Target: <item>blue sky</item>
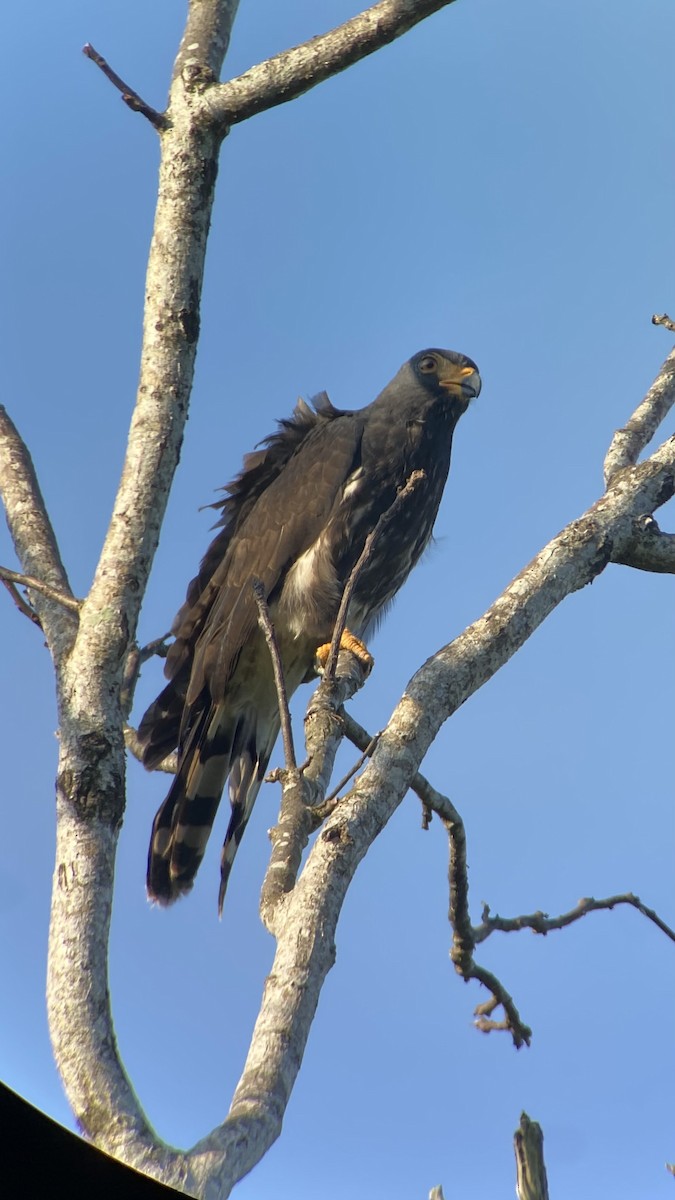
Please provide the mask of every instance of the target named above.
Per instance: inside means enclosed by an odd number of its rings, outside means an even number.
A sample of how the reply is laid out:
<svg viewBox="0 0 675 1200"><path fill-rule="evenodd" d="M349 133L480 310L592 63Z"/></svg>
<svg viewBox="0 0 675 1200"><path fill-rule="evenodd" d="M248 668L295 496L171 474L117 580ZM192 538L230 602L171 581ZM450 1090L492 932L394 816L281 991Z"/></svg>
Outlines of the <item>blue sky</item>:
<svg viewBox="0 0 675 1200"><path fill-rule="evenodd" d="M666 0L549 3L460 0L400 41L299 100L236 127L224 145L204 292L203 323L190 423L140 629L144 641L166 630L208 541L211 514L198 511L298 397L326 388L336 405L355 408L371 400L409 355L430 344L464 350L480 365L484 392L459 427L435 548L410 580L373 645L377 668L352 710L371 729L381 728L416 666L478 616L538 549L598 496L606 445L646 390L672 344L670 335L649 325L652 312L674 309L673 6ZM562 934L497 936L481 948L481 962L501 976L534 1031L532 1048L516 1053L504 1036L475 1033L471 1010L485 995L456 979L448 961L446 847L439 823L421 833L417 800L408 797L360 869L338 928L338 962L329 977L280 1141L237 1191L243 1200L357 1196L420 1197L442 1181L446 1196L511 1194L514 1177L511 1137L523 1108L543 1125L552 1194L657 1200L671 1189L673 1045L669 1018L675 977L671 944L632 910L594 915ZM12 7L5 20L9 53L2 76L8 186L0 197L5 285L1 299L4 400L31 448L73 587L81 595L89 586L114 496L137 379L145 263L153 215L158 151L153 130L126 107L79 48L89 40L150 103L162 108L184 14L182 3ZM568 599L508 665L443 728L422 769L459 806L467 824L474 917L484 899L499 913L566 910L581 896L633 890L672 922L673 581L611 566L592 587ZM110 964L116 1026L124 1060L151 1120L165 1139L187 1147L225 1115L241 1067L273 945L257 918L257 900L278 796L265 787L234 869L224 921L216 920L217 867L224 812L192 896L166 913L145 902L144 871L150 822L167 783L130 762ZM44 970L54 838L55 715L50 664L39 635L6 599L3 610L4 866L0 881L0 927L6 975L0 995L0 1077L59 1120L73 1125L51 1057L44 1010ZM229 76L348 17L357 9L337 0L314 3L243 2L226 68ZM160 667L152 664L139 684L137 714L160 687ZM0 562L15 565L6 533L2 533Z"/></svg>

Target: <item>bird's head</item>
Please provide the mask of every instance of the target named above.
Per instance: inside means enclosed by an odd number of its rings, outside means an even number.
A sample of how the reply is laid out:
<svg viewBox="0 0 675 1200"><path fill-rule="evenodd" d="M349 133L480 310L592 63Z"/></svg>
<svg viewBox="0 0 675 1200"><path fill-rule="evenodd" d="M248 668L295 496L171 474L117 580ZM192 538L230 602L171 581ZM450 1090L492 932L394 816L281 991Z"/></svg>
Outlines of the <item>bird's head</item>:
<svg viewBox="0 0 675 1200"><path fill-rule="evenodd" d="M481 378L476 364L467 356L454 351L432 348L418 352L409 361L409 365L418 381L427 389L439 395L446 394L455 400L459 415L465 411L472 399L479 395L481 388Z"/></svg>

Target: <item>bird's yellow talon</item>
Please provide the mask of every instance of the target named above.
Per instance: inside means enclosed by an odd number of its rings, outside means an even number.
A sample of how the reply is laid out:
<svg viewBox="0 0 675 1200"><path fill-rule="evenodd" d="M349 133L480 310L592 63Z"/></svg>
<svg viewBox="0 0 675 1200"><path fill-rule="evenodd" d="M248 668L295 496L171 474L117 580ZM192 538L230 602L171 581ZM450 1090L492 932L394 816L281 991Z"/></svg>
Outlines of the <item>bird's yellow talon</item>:
<svg viewBox="0 0 675 1200"><path fill-rule="evenodd" d="M349 651L354 654L366 672L370 673L374 664L374 660L364 643L348 630L344 630L340 640L340 649ZM322 645L317 649L315 657L321 670L324 671L329 657L331 642Z"/></svg>

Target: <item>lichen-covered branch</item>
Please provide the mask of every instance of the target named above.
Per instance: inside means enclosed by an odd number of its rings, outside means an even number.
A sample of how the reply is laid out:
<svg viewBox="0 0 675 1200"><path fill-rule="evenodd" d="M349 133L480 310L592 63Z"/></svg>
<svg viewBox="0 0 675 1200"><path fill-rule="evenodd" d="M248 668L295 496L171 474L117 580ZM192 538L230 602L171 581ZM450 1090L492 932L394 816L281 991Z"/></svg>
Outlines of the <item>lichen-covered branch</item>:
<svg viewBox="0 0 675 1200"><path fill-rule="evenodd" d="M653 573L675 573L675 535L663 533L652 516L646 515L634 519L632 536L621 551L615 554L613 561L617 563Z"/></svg>
<svg viewBox="0 0 675 1200"><path fill-rule="evenodd" d="M211 114L222 127L229 127L259 113L295 98L398 38L427 17L454 2L454 0L382 0L336 28L253 67L242 75L209 90L208 103Z"/></svg>
<svg viewBox="0 0 675 1200"><path fill-rule="evenodd" d="M108 990L106 960L116 846L124 809L125 759L122 690L127 653L133 642L138 617L182 440L192 382L199 327L199 309L206 246L221 138L212 125L198 118L201 92L192 72L174 74L165 124L160 131L161 157L157 210L148 263L140 378L121 481L93 584L81 607L79 627L57 675L60 732L57 789L57 842L48 967L48 1009L55 1055L71 1105L82 1127L101 1147L136 1166L180 1185L185 1179L185 1156L170 1153L150 1128L123 1069L116 1048ZM234 7L218 0L193 0L187 25L205 17L214 37L204 53L204 69L218 67ZM26 571L66 591L66 578L52 579L41 561L21 561Z"/></svg>
<svg viewBox="0 0 675 1200"><path fill-rule="evenodd" d="M74 600L66 572L61 559L55 534L47 512L30 454L17 429L4 407L0 406L0 492L9 529L23 573L33 579L38 579L59 597L69 597ZM77 617L61 602L34 588L34 606L53 658L58 662L70 649L77 630Z"/></svg>
<svg viewBox="0 0 675 1200"><path fill-rule="evenodd" d="M673 350L665 361L657 377L644 398L626 424L615 432L605 459L604 468L605 483L609 486L617 473L627 466L633 466L637 461L640 454L652 439L655 433L675 402L675 350Z"/></svg>
<svg viewBox="0 0 675 1200"><path fill-rule="evenodd" d="M272 852L261 893L260 910L263 922L270 932L276 935L285 917L282 903L295 884L302 856L315 825L315 810L323 801L331 776L335 757L344 733L343 706L365 682L366 672L363 663L349 651L339 653L335 679L324 678L310 701L305 719L306 763L302 768L277 770L271 777L282 783L282 796L279 820L270 833Z"/></svg>

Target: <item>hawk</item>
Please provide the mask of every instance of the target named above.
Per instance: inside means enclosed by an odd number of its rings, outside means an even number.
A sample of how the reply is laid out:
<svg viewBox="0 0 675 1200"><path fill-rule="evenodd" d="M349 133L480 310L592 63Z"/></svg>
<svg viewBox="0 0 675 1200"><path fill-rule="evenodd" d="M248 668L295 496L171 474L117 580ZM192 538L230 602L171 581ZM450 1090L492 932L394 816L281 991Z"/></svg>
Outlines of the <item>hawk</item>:
<svg viewBox="0 0 675 1200"><path fill-rule="evenodd" d="M315 658L325 661L343 589L369 535L414 470L425 476L385 527L355 585L342 642L368 664L372 662L363 642L410 573L430 539L448 473L454 427L482 385L473 360L454 351L429 349L415 353L371 404L355 411L335 409L324 392L309 405L300 399L292 416L245 458L241 473L224 489L218 533L206 553L171 629L175 636L164 666L169 682L144 715L139 727L143 763L151 770L177 748L177 774L153 822L148 861L147 887L149 898L165 906L192 888L228 777L231 814L222 850L219 913L234 860L281 725L271 659L259 622L252 581L260 579L274 625L289 696L315 673Z"/></svg>

